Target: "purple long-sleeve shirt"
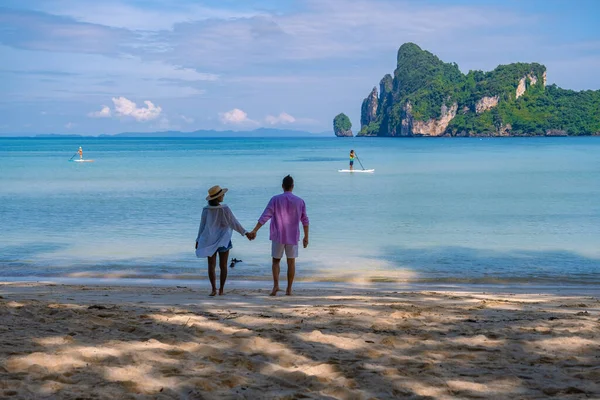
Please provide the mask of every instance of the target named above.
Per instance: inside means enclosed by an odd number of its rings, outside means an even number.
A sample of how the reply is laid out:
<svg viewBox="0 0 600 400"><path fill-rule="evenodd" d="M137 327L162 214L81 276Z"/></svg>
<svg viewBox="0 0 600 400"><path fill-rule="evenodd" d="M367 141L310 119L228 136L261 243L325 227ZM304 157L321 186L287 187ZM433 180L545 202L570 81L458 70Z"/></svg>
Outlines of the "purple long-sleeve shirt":
<svg viewBox="0 0 600 400"><path fill-rule="evenodd" d="M297 245L300 237L299 223L305 226L309 226L309 220L306 211L306 206L304 200L288 191L272 197L258 221L262 226L271 218L270 231L270 240L283 244Z"/></svg>

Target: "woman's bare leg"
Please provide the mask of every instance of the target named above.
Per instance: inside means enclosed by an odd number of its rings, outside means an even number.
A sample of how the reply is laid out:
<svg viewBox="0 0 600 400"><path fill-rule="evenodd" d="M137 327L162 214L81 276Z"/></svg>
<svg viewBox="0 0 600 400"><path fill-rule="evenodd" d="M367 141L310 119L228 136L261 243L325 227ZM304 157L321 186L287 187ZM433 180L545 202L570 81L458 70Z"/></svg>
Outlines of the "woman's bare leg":
<svg viewBox="0 0 600 400"><path fill-rule="evenodd" d="M223 252L219 253L219 257L220 277L220 282L219 295L222 295L224 290L225 283L227 278L228 269L227 268L229 251L225 251L227 252Z"/></svg>
<svg viewBox="0 0 600 400"><path fill-rule="evenodd" d="M211 256L207 257L208 261L208 278L210 281L210 285L212 286L212 290L210 293L211 297L217 294L217 271L216 273L217 265L217 253L216 253Z"/></svg>
<svg viewBox="0 0 600 400"><path fill-rule="evenodd" d="M215 296L217 291L216 284L216 253L212 255L214 256L207 257L208 263L208 274L212 289L210 296Z"/></svg>

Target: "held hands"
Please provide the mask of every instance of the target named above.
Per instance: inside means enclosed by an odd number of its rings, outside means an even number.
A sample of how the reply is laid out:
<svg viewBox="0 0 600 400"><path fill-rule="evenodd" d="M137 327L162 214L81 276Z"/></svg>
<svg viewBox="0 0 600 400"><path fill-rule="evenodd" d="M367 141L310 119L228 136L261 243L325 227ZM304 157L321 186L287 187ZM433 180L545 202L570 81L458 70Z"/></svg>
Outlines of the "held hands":
<svg viewBox="0 0 600 400"><path fill-rule="evenodd" d="M251 241L255 239L257 235L257 233L256 231L252 231L250 232L246 232L245 236ZM304 236L303 241L303 247L305 248L308 246L309 242L308 236Z"/></svg>

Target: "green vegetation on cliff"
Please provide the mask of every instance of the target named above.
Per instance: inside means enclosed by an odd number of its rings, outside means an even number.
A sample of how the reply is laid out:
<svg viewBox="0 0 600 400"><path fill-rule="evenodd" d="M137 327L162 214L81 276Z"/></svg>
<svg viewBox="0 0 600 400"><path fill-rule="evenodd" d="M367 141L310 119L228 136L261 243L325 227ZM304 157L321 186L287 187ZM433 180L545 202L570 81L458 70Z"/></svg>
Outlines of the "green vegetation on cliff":
<svg viewBox="0 0 600 400"><path fill-rule="evenodd" d="M371 136L416 136L531 135L588 135L600 133L600 91L587 91L577 92L559 88L554 85L546 87L546 67L536 63L517 63L499 66L491 72L473 71L463 75L455 63L445 63L431 53L420 49L415 43L405 43L398 51L397 67L393 75L386 75L380 82L379 95L376 87L363 102L361 109L361 130L358 135Z"/></svg>
<svg viewBox="0 0 600 400"><path fill-rule="evenodd" d="M413 115L415 119L424 120L439 116L441 105L449 102L458 95L464 79L463 75L456 64L445 64L437 57L429 52L421 50L418 46L412 43L408 43L400 47L397 58L397 67L394 73L393 91L394 98L405 99L413 104Z"/></svg>

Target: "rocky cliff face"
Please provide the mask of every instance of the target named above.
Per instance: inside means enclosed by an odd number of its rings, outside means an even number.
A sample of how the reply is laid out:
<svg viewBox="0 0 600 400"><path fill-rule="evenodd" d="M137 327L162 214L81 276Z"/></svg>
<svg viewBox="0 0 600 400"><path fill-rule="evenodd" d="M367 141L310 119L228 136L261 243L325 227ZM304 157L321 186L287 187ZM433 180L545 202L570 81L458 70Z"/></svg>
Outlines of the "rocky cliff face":
<svg viewBox="0 0 600 400"><path fill-rule="evenodd" d="M386 100L388 96L392 94L393 90L393 79L391 75L390 74L386 74L382 79L380 82L380 88L381 98Z"/></svg>
<svg viewBox="0 0 600 400"><path fill-rule="evenodd" d="M440 118L432 118L426 121L415 120L411 103L407 102L403 108L404 117L401 121L399 132L394 132L393 136L440 136L444 135L451 121L456 117L458 109L458 103L453 103L450 108L443 104L440 109Z"/></svg>
<svg viewBox="0 0 600 400"><path fill-rule="evenodd" d="M412 136L413 130L413 126L414 120L413 122L412 106L409 100L403 108L403 113L405 117L401 120L400 136ZM394 133L390 136L395 136L395 131Z"/></svg>
<svg viewBox="0 0 600 400"><path fill-rule="evenodd" d="M378 99L377 87L374 87L368 97L364 99L362 104L361 111L361 126L368 125L376 120L377 113L379 100Z"/></svg>
<svg viewBox="0 0 600 400"><path fill-rule="evenodd" d="M490 109L498 105L499 100L499 96L497 95L492 97L488 96L482 98L475 104L476 113L479 114Z"/></svg>
<svg viewBox="0 0 600 400"><path fill-rule="evenodd" d="M444 135L449 124L455 118L458 108L458 103L453 103L449 109L445 104L442 104L440 112L440 118L436 119L432 118L426 121L413 121L412 131L412 135L431 136L440 136Z"/></svg>
<svg viewBox="0 0 600 400"><path fill-rule="evenodd" d="M538 80L536 75L532 72L526 76L522 77L519 81L518 87L517 87L515 95L516 99L517 99L523 95L527 89L527 87L533 85L537 84ZM545 87L546 77L546 72L544 71L543 75L543 79L544 85ZM529 83L529 85L526 84Z"/></svg>
<svg viewBox="0 0 600 400"><path fill-rule="evenodd" d="M343 130L345 129L340 129L334 131L336 137L353 137L353 133L351 129Z"/></svg>
<svg viewBox="0 0 600 400"><path fill-rule="evenodd" d="M545 71L544 70L542 78L543 80L543 86L545 87L547 84L547 72Z"/></svg>

